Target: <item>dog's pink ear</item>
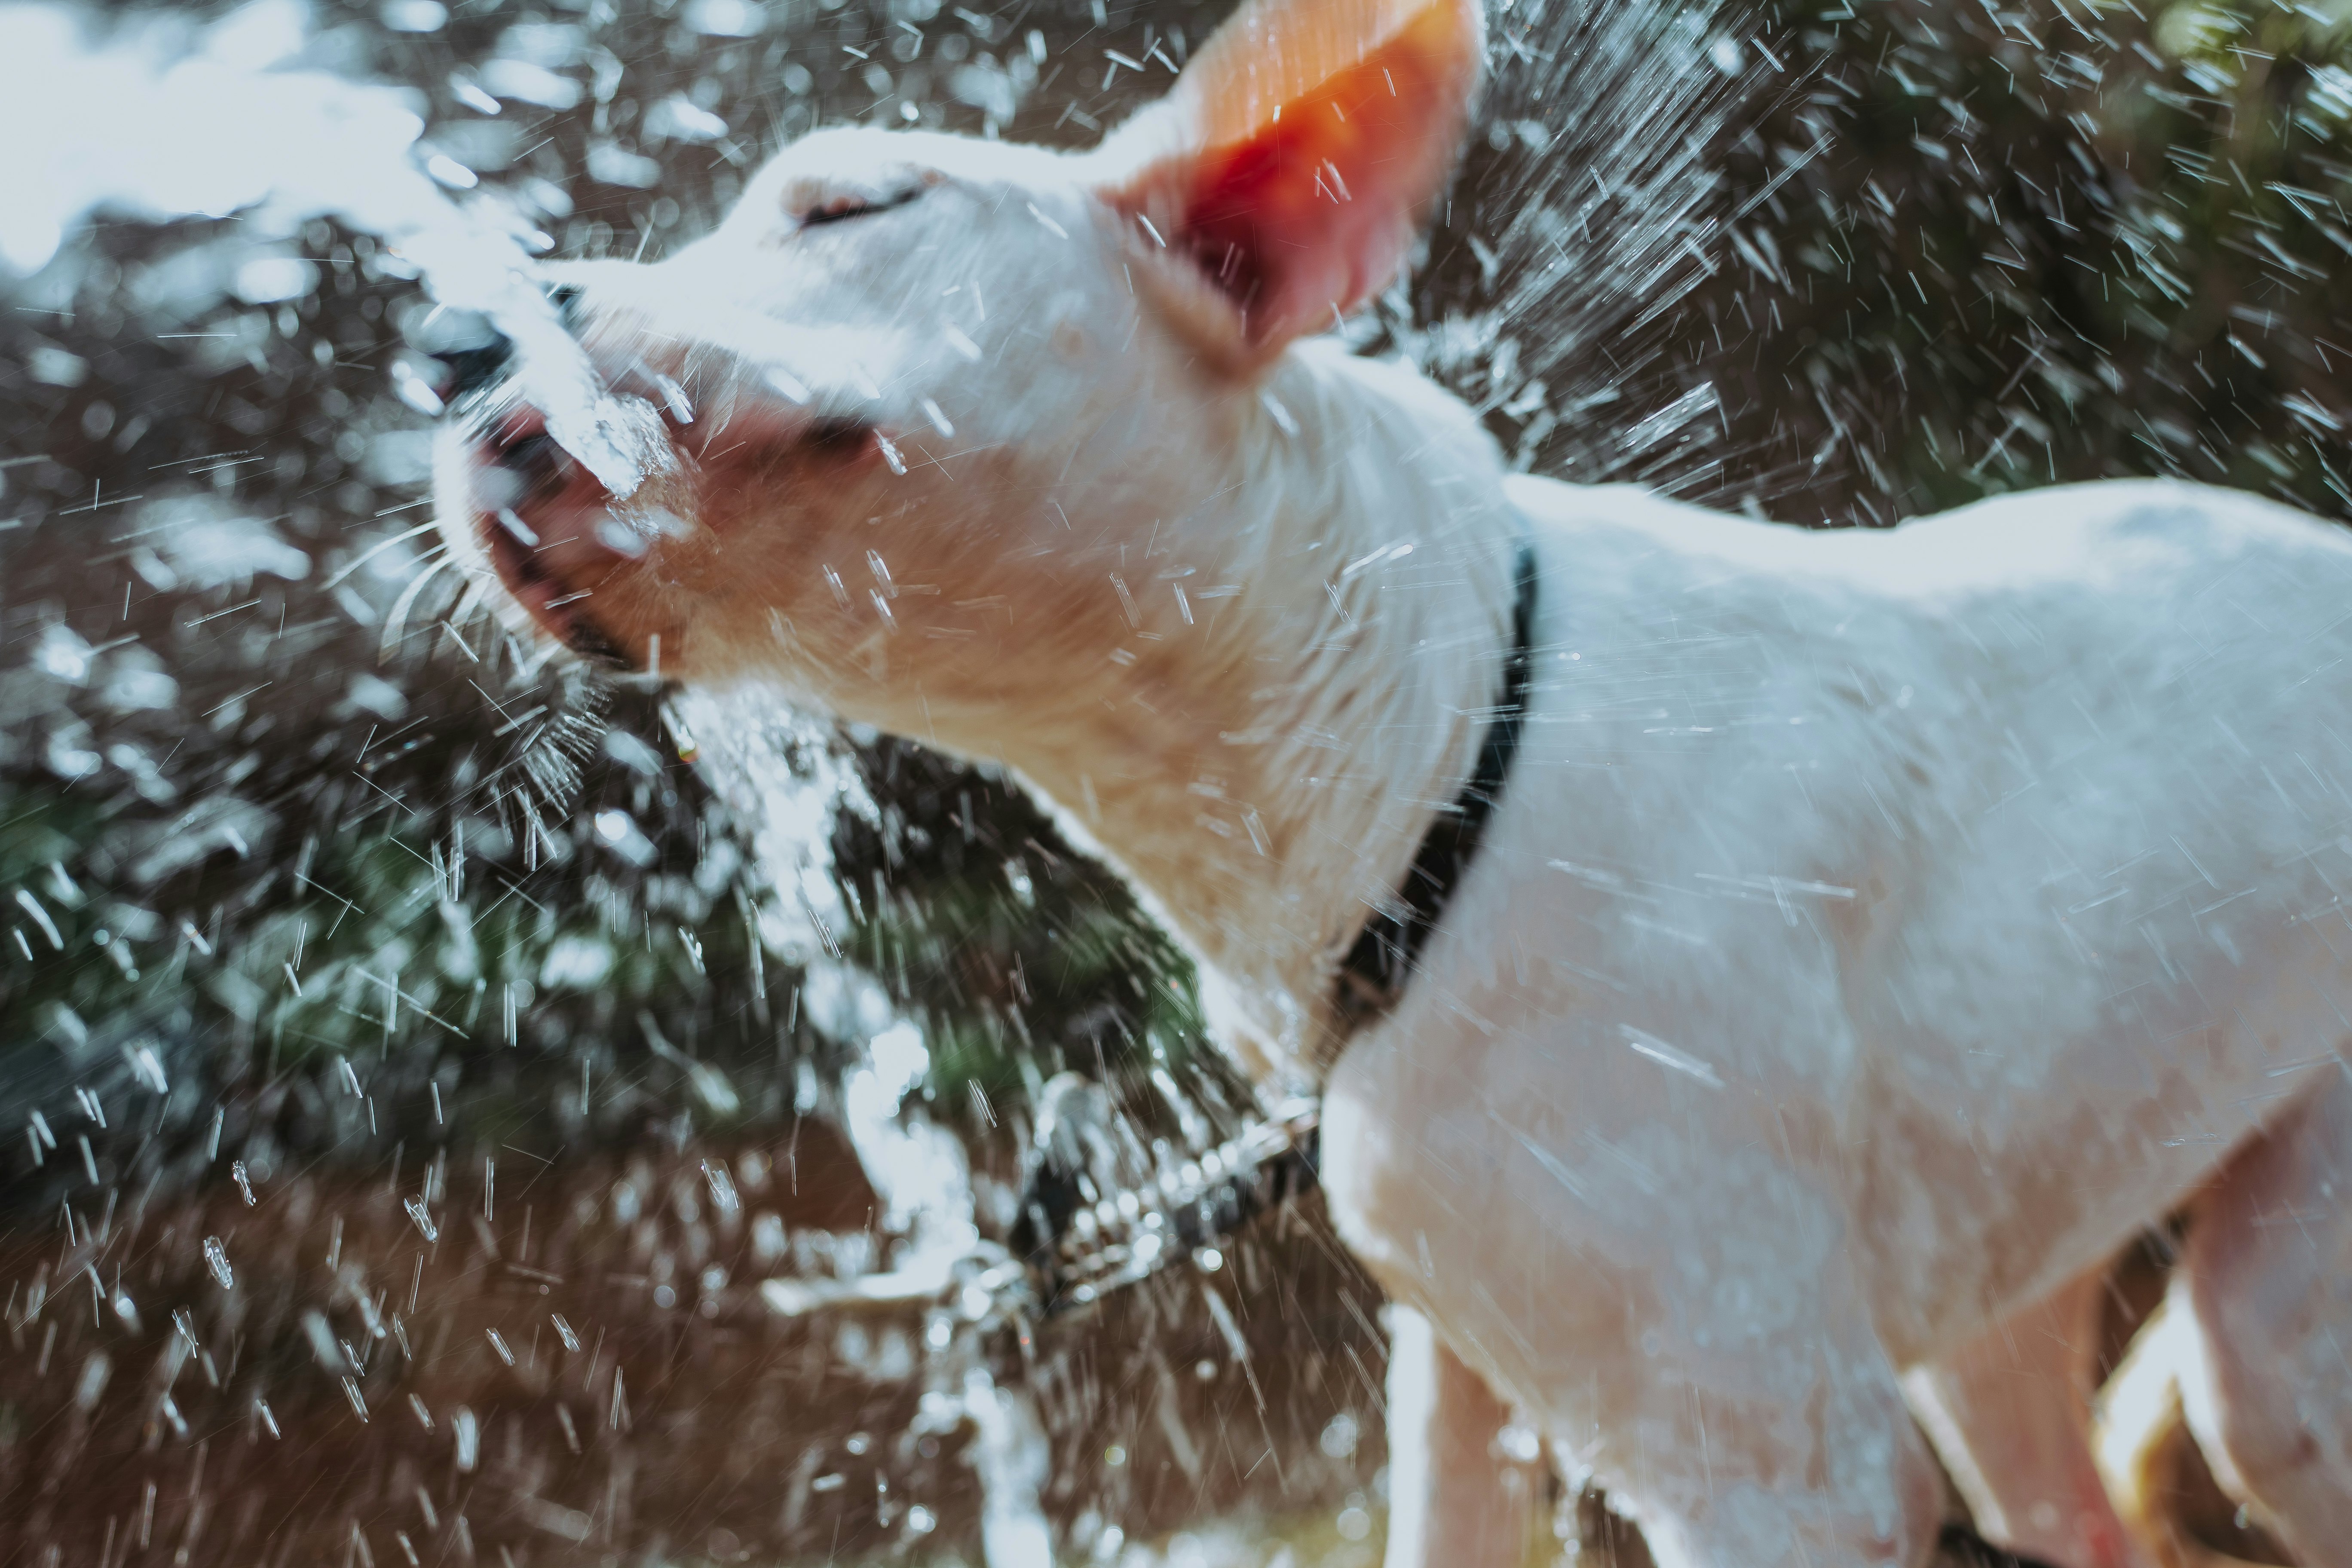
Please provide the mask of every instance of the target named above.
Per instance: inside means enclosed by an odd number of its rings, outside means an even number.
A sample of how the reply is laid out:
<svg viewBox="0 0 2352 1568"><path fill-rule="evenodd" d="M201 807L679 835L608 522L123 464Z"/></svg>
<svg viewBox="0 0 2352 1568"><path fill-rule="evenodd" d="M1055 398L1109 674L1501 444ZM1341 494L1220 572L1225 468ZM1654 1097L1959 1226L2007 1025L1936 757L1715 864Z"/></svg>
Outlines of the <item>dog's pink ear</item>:
<svg viewBox="0 0 2352 1568"><path fill-rule="evenodd" d="M1106 194L1169 246L1187 252L1219 292L1241 309L1243 342L1232 346L1237 363L1260 363L1297 335L1329 324L1391 279L1451 163L1480 72L1484 35L1480 0L1248 0L1190 61L1169 97L1120 132L1103 150Z"/></svg>

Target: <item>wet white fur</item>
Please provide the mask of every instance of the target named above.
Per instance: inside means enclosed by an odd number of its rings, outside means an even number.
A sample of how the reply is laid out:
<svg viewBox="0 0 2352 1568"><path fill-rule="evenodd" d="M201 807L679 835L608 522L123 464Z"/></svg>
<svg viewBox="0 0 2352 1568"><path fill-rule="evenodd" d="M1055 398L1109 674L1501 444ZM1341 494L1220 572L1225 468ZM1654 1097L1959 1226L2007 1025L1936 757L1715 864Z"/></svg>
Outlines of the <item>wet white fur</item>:
<svg viewBox="0 0 2352 1568"><path fill-rule="evenodd" d="M2346 703L2334 692L2352 647L2352 540L2254 499L2179 485L2112 483L2002 500L1884 533L1807 534L1709 515L1635 493L1522 481L1512 489L1541 543L1546 589L1529 744L1496 831L1399 1014L1349 1050L1328 1087L1333 1201L1352 1243L1467 1358L1629 1495L1664 1556L1699 1563L1897 1560L1916 1548L1933 1479L1904 1422L1894 1372L1929 1366L2088 1270L2195 1192L2233 1148L2315 1092L2341 1093L2348 942L2336 894L2351 872ZM2343 1453L2351 1380L2339 1359L2274 1413ZM2318 1333L2344 1331L2343 1245L2321 1222L2300 1267L2330 1280ZM2041 1414L2024 1387L1992 1449L2063 1413L2068 1390L2051 1384ZM2306 1511L2299 1542L2317 1563L2342 1548ZM2009 1531L2055 1560L2071 1542L2067 1527ZM2271 1348L2240 1342L2221 1353L2258 1362ZM2352 1505L2338 1472L2326 1521Z"/></svg>
<svg viewBox="0 0 2352 1568"><path fill-rule="evenodd" d="M1541 577L1532 706L1503 805L1402 1006L1349 1045L1327 1080L1327 1184L1342 1234L1393 1294L1436 1327L1427 1356L1460 1358L1639 1516L1662 1563L1714 1568L1918 1563L1935 1538L1940 1489L1897 1377L1932 1405L1937 1369L2180 1206L2260 1130L2342 1082L2352 939L2337 895L2352 874L2352 541L2256 499L2178 484L2117 483L2016 496L1884 532L1811 532L1727 518L1629 489L1511 479L1467 409L1403 371L1305 342L1251 379L1204 363L1172 263L1098 200L1087 162L938 138L849 132L790 148L715 237L660 266L583 269L591 313L694 391L706 420L791 426L770 370L898 433L937 508L919 520L826 517L824 497L793 496L794 549L738 532L722 574L648 560L646 598L692 631L667 667L688 679L758 682L1017 772L1104 849L1199 958L1231 1044L1269 1081L1307 1070L1339 952L1468 773L1501 678L1516 542L1532 541ZM2291 1323L2221 1346L2250 1454L2284 1421L2352 1443L2352 1373L2313 1358L2321 1409L2281 1415L2261 1369L2309 1345ZM2081 1450L2062 1391L2021 1382L2013 1401L1950 1399L1937 1431L1996 1517L2000 1465L1959 1462L2031 1431ZM790 238L780 194L912 167L946 182L913 205ZM2317 1564L2347 1562L2347 1493L2252 1472L2243 1481ZM2067 1568L2130 1560L2120 1542L2083 1547L2072 1505L2059 1525L2006 1531ZM2347 1243L2318 1219L2303 1263L2343 1300ZM1424 1515L1394 1563L1463 1541ZM861 542L906 585L886 617ZM856 590L836 605L818 566Z"/></svg>

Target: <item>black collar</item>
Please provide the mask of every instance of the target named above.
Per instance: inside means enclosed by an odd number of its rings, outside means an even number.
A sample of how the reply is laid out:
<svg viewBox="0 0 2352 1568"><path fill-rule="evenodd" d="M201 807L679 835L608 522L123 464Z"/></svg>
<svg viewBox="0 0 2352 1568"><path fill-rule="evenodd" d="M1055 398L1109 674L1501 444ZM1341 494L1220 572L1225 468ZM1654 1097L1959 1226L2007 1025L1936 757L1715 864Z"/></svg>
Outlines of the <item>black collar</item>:
<svg viewBox="0 0 2352 1568"><path fill-rule="evenodd" d="M1473 861L1501 795L1521 740L1531 678L1533 626L1537 594L1537 568L1532 549L1522 542L1516 560L1512 642L1506 657L1502 694L1492 714L1474 775L1459 795L1436 816L1396 892L1375 911L1341 963L1335 987L1338 1034L1342 1041L1395 1005L1447 902Z"/></svg>

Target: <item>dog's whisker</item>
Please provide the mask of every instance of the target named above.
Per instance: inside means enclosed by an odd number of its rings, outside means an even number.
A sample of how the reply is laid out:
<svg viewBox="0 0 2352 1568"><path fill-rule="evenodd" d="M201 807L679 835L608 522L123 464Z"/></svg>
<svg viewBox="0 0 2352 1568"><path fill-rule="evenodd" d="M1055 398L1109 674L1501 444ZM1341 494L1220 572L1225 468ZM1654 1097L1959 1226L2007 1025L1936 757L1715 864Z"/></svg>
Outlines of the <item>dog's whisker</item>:
<svg viewBox="0 0 2352 1568"><path fill-rule="evenodd" d="M448 635L466 653L469 659L479 662L479 658L463 637L461 628L467 622L487 610L488 595L496 589L496 582L482 575L468 574L467 582L453 605L442 618L442 623Z"/></svg>
<svg viewBox="0 0 2352 1568"><path fill-rule="evenodd" d="M423 593L456 563L454 557L445 552L438 558L428 562L410 580L387 614L380 642L380 652L387 658L391 655L402 639L408 614Z"/></svg>
<svg viewBox="0 0 2352 1568"><path fill-rule="evenodd" d="M436 518L391 536L368 549L329 577L321 585L322 591L331 591L383 553L410 540L442 527L442 522Z"/></svg>

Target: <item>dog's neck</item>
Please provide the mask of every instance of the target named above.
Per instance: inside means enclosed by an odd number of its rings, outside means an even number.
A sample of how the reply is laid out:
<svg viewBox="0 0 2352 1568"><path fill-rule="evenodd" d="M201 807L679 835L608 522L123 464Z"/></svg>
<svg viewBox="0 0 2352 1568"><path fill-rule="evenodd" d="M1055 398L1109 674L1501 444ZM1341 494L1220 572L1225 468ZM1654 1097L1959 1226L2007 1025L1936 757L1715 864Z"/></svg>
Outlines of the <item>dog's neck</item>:
<svg viewBox="0 0 2352 1568"><path fill-rule="evenodd" d="M1233 453L1211 458L1194 529L1172 518L1128 550L1125 593L1151 595L1151 611L1102 679L1060 671L1032 713L996 714L988 736L939 734L943 742L1012 763L1123 868L1202 963L1204 993L1229 1042L1267 1082L1308 1080L1335 1044L1331 994L1338 962L1376 905L1391 900L1432 821L1472 776L1511 639L1517 525L1504 493L1501 458L1466 406L1407 373L1314 344L1288 353L1246 411ZM1192 624L1178 621L1169 575L1193 567L1174 584L1197 595L1239 584L1239 595L1191 600ZM1214 555L1185 556L1192 539Z"/></svg>

